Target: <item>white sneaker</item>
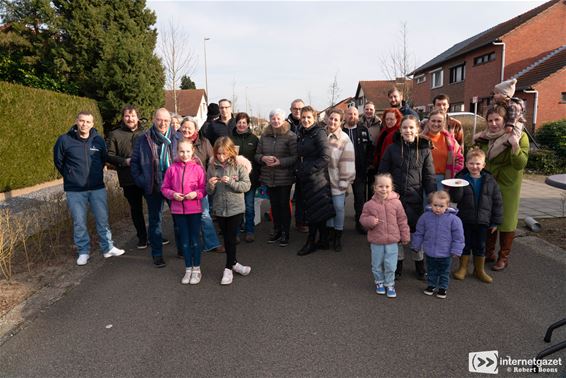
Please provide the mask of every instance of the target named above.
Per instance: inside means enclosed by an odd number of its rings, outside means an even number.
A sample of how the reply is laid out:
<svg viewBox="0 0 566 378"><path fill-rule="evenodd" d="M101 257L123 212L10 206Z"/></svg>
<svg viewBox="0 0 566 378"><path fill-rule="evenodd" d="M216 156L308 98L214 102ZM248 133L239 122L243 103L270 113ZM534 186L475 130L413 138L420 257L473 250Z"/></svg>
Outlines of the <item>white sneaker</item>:
<svg viewBox="0 0 566 378"><path fill-rule="evenodd" d="M192 285L195 285L201 282L202 275L200 267L193 268L190 278L190 282L188 282Z"/></svg>
<svg viewBox="0 0 566 378"><path fill-rule="evenodd" d="M238 273L243 276L247 276L251 271L251 267L249 266L244 266L239 263L237 263L233 266L232 270Z"/></svg>
<svg viewBox="0 0 566 378"><path fill-rule="evenodd" d="M223 285L228 285L232 283L233 277L233 273L231 269L227 269L225 268L224 270L222 279L220 284Z"/></svg>
<svg viewBox="0 0 566 378"><path fill-rule="evenodd" d="M77 265L82 266L86 265L89 259L89 254L80 254L76 261Z"/></svg>
<svg viewBox="0 0 566 378"><path fill-rule="evenodd" d="M108 258L116 256L119 256L125 253L125 250L119 249L117 247L113 246L112 249L107 252L103 254L104 258Z"/></svg>
<svg viewBox="0 0 566 378"><path fill-rule="evenodd" d="M185 285L190 283L190 280L192 272L192 268L186 268L186 272L181 281L181 283Z"/></svg>

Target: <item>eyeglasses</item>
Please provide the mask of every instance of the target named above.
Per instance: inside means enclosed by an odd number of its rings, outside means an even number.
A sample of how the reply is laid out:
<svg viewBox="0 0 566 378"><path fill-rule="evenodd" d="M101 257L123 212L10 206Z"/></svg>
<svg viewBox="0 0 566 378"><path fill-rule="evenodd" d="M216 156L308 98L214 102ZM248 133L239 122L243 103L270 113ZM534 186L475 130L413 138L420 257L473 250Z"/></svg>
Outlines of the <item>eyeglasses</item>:
<svg viewBox="0 0 566 378"><path fill-rule="evenodd" d="M299 111L303 108L291 108L292 111Z"/></svg>

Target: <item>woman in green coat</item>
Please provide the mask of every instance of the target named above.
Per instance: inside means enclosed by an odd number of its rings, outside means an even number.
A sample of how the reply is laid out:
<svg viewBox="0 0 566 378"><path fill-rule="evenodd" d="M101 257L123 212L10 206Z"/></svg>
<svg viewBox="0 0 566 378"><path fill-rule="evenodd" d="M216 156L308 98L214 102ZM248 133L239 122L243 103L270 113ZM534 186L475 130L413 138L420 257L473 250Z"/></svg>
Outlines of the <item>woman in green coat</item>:
<svg viewBox="0 0 566 378"><path fill-rule="evenodd" d="M497 232L489 233L486 245L486 261L495 262L495 246L497 239L497 233L499 233L500 249L496 264L492 266L492 270L499 271L507 267L514 236L518 221L518 216L521 186L524 170L528 161L529 143L527 135L522 133L521 138L511 137L504 132L506 112L505 108L497 106L489 109L486 116L488 125L488 129L485 138L475 140L486 153L486 169L492 173L498 183L503 199L503 223L497 228ZM500 145L507 146L501 153L494 153L497 149Z"/></svg>

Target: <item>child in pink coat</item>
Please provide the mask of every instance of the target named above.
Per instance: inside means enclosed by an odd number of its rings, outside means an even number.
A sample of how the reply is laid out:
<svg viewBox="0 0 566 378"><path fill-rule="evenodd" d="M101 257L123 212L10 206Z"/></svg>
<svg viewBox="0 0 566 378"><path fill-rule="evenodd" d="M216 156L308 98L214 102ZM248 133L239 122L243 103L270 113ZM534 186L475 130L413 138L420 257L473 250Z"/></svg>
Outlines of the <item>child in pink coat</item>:
<svg viewBox="0 0 566 378"><path fill-rule="evenodd" d="M201 201L206 194L206 174L199 159L195 157L192 142L187 139L182 139L177 146L177 159L166 171L161 190L163 196L171 201L170 209L176 224L176 237L179 241L181 250L184 256L186 271L180 283L184 284L198 284L203 276L200 269L201 251L200 234L202 206Z"/></svg>
<svg viewBox="0 0 566 378"><path fill-rule="evenodd" d="M385 173L376 176L374 187L374 196L364 205L360 220L361 225L368 230L367 237L370 244L372 256L372 269L376 286L376 293L382 295L386 294L390 298L396 298L394 283L398 254L398 243L408 244L410 240L410 231L406 215L397 193L393 191L393 180L391 174Z"/></svg>

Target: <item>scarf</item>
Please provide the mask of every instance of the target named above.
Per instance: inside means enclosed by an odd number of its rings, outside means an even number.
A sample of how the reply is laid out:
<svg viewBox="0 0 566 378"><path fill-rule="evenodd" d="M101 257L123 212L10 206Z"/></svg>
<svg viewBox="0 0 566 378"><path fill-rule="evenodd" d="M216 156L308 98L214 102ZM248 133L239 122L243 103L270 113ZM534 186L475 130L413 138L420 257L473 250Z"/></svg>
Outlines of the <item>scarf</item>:
<svg viewBox="0 0 566 378"><path fill-rule="evenodd" d="M172 133L171 128L168 129L165 135L161 134L153 125L150 130L150 136L155 145L155 151L152 147L153 154L155 159L157 156L158 146L162 146L159 152L158 167L160 172L164 173L170 165L172 160L172 156L171 145L172 143L170 138Z"/></svg>
<svg viewBox="0 0 566 378"><path fill-rule="evenodd" d="M499 155L509 147L508 139L509 135L505 133L504 129L497 132L491 132L488 130L483 131L479 133L474 136L474 140L481 139L488 141L487 158L488 161L491 160Z"/></svg>

